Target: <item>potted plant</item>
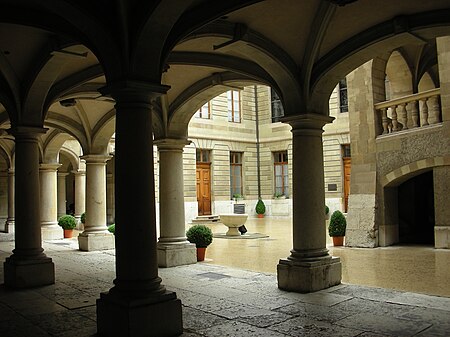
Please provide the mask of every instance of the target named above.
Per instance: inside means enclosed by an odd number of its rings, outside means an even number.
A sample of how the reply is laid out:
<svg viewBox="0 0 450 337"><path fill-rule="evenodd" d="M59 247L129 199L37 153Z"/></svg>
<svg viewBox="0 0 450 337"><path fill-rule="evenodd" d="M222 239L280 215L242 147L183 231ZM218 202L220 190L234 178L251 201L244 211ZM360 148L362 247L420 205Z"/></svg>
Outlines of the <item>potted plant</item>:
<svg viewBox="0 0 450 337"><path fill-rule="evenodd" d="M263 203L262 199L258 199L257 203L256 204L255 209L258 218L263 218L265 213L266 209L264 202Z"/></svg>
<svg viewBox="0 0 450 337"><path fill-rule="evenodd" d="M276 192L274 194L274 198L277 199L286 199L286 195L284 193Z"/></svg>
<svg viewBox="0 0 450 337"><path fill-rule="evenodd" d="M233 193L233 198L235 201L236 202L242 201L244 197L240 194L239 193L235 193L234 195Z"/></svg>
<svg viewBox="0 0 450 337"><path fill-rule="evenodd" d="M325 212L326 218L328 221L329 217L329 208L326 204L325 207Z"/></svg>
<svg viewBox="0 0 450 337"><path fill-rule="evenodd" d="M64 231L64 238L72 238L73 234L73 231L76 226L76 220L74 216L70 215L62 215L58 220L58 225L62 227Z"/></svg>
<svg viewBox="0 0 450 337"><path fill-rule="evenodd" d="M335 210L331 216L331 217L328 229L329 231L329 236L333 238L333 245L336 246L342 246L344 241L344 238L346 230L346 219L343 213L338 210Z"/></svg>
<svg viewBox="0 0 450 337"><path fill-rule="evenodd" d="M197 249L197 261L204 261L206 249L212 242L213 236L211 229L207 226L198 224L199 225L194 225L187 230L186 235L188 241L195 244Z"/></svg>
<svg viewBox="0 0 450 337"><path fill-rule="evenodd" d="M107 227L109 232L115 235L115 224L112 224Z"/></svg>

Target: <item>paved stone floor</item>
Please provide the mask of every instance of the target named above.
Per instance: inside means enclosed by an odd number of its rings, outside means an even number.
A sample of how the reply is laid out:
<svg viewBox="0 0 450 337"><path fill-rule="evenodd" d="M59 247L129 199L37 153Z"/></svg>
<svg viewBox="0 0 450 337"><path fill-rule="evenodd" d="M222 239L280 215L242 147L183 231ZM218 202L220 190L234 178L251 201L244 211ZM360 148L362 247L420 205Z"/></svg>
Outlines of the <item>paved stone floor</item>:
<svg viewBox="0 0 450 337"><path fill-rule="evenodd" d="M160 270L160 274L167 288L175 291L183 304L184 336L233 337L259 336L343 336L375 337L390 336L422 336L427 337L450 336L450 298L366 286L345 284L312 294L300 294L281 291L277 288L276 274L254 271L212 264L211 257L209 262ZM13 291L0 286L0 337L29 337L52 336L64 337L75 336L96 336L96 313L95 302L100 293L109 289L114 278L114 251L92 252L78 252L76 238L43 243L48 256L52 257L56 267L56 284L29 290ZM0 262L10 255L14 242L0 242ZM242 258L251 258L249 252L241 251ZM3 279L3 268L0 267L0 279ZM401 254L397 254L399 260L405 257ZM216 242L216 249L222 244Z"/></svg>

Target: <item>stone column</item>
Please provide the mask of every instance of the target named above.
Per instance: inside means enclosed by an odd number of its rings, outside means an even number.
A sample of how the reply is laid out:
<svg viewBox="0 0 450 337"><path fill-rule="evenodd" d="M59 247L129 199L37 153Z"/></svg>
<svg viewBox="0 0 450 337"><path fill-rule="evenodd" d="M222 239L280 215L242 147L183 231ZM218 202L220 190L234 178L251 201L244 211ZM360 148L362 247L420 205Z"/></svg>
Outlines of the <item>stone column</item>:
<svg viewBox="0 0 450 337"><path fill-rule="evenodd" d="M176 298L176 294L165 289L158 274L156 238L155 190L154 175L151 101L168 89L159 85L144 87L144 83L134 86L127 87L128 82L107 89L112 91L112 95L116 102L115 192L116 212L116 274L115 285L108 293L102 294L97 303L97 330L100 335L128 336L134 331L139 331L140 335L157 336L178 336L183 332L181 301Z"/></svg>
<svg viewBox="0 0 450 337"><path fill-rule="evenodd" d="M107 207L107 223L110 224L114 223L115 216L114 191L114 178L113 173L107 173L106 180L107 178L107 193L106 197Z"/></svg>
<svg viewBox="0 0 450 337"><path fill-rule="evenodd" d="M445 248L450 249L450 210L449 206L450 184L450 166L440 166L433 169L434 190L435 224L435 248Z"/></svg>
<svg viewBox="0 0 450 337"><path fill-rule="evenodd" d="M63 229L58 225L57 218L57 170L60 166L60 164L46 164L44 163L40 165L40 193L41 215L42 237L43 240L48 240L63 239Z"/></svg>
<svg viewBox="0 0 450 337"><path fill-rule="evenodd" d="M106 218L106 162L112 157L104 155L86 155L82 157L86 162L86 220L84 226L84 231L78 236L79 246L80 250L87 251L92 251L110 249L114 249L114 238L112 234L108 232Z"/></svg>
<svg viewBox="0 0 450 337"><path fill-rule="evenodd" d="M4 261L4 282L6 286L17 288L26 288L46 285L55 283L54 263L44 254L41 241L40 195L39 172L39 156L38 137L47 130L41 128L27 127L16 127L11 130L11 134L15 137L15 172L16 176L15 187L15 206L16 210L15 225L15 248L12 255Z"/></svg>
<svg viewBox="0 0 450 337"><path fill-rule="evenodd" d="M160 237L158 243L158 265L161 267L171 267L181 265L196 263L197 261L195 245L188 242L185 235L185 225L183 169L183 147L191 142L184 139L165 139L157 142L159 154L160 179L159 190L160 212Z"/></svg>
<svg viewBox="0 0 450 337"><path fill-rule="evenodd" d="M66 177L67 177L69 173L59 172L57 174L57 216L58 218L66 214L67 207L66 200Z"/></svg>
<svg viewBox="0 0 450 337"><path fill-rule="evenodd" d="M86 171L71 171L74 175L74 179L75 199L74 201L75 205L74 215L78 223L81 221L81 215L85 212L86 200Z"/></svg>
<svg viewBox="0 0 450 337"><path fill-rule="evenodd" d="M0 231L3 232L7 232L7 224L6 224L8 213L8 172L6 171L1 171L0 174L0 221L1 219L2 223L0 226L1 230Z"/></svg>
<svg viewBox="0 0 450 337"><path fill-rule="evenodd" d="M15 176L14 169L9 169L8 172L8 217L6 221L5 231L8 233L13 233L14 231L15 217L15 206L14 202L15 188Z"/></svg>
<svg viewBox="0 0 450 337"><path fill-rule="evenodd" d="M293 142L292 155L293 165L293 248L290 256L286 259L281 259L278 265L278 287L284 290L300 292L313 292L339 284L341 280L341 264L339 258L334 258L329 255L326 246L326 229L324 225L325 217L324 207L325 203L323 159L322 128L325 124L331 122L332 118L327 116L312 114L304 114L283 119L292 126Z"/></svg>

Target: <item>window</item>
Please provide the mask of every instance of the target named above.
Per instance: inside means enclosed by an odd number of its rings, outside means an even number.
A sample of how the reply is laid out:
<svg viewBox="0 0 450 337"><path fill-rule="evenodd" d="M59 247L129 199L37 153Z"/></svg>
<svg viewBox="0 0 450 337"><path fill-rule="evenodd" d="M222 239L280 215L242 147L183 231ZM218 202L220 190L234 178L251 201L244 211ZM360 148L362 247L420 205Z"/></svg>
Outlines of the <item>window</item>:
<svg viewBox="0 0 450 337"><path fill-rule="evenodd" d="M275 195L282 195L289 196L289 189L288 166L288 160L287 151L283 151L279 152L274 152L274 162L275 184Z"/></svg>
<svg viewBox="0 0 450 337"><path fill-rule="evenodd" d="M200 149L196 149L196 162L209 163L210 161L210 150Z"/></svg>
<svg viewBox="0 0 450 337"><path fill-rule="evenodd" d="M236 152L230 152L230 195L232 199L235 194L243 195L242 182L242 153Z"/></svg>
<svg viewBox="0 0 450 337"><path fill-rule="evenodd" d="M284 109L281 100L275 90L271 89L271 103L272 119L272 123L280 121L281 117L285 116L284 115Z"/></svg>
<svg viewBox="0 0 450 337"><path fill-rule="evenodd" d="M348 112L348 100L347 85L345 77L344 79L340 80L339 83L338 88L339 86L339 99L340 111L341 113Z"/></svg>
<svg viewBox="0 0 450 337"><path fill-rule="evenodd" d="M346 144L342 145L342 152L343 158L350 158L351 156L351 151L350 144Z"/></svg>
<svg viewBox="0 0 450 337"><path fill-rule="evenodd" d="M240 92L237 90L232 90L227 92L228 110L228 121L231 122L239 123L241 122L240 101Z"/></svg>
<svg viewBox="0 0 450 337"><path fill-rule="evenodd" d="M208 119L212 118L210 116L210 102L206 102L195 114L196 119L197 118Z"/></svg>

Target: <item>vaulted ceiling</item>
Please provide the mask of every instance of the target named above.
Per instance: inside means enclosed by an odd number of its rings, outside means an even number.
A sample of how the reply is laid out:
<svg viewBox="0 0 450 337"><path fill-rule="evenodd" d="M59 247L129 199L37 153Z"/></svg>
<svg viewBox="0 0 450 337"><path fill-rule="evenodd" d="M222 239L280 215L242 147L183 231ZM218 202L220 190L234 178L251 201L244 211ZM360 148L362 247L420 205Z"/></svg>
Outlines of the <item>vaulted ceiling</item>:
<svg viewBox="0 0 450 337"><path fill-rule="evenodd" d="M446 0L377 0L337 1L313 0L306 1L290 0L231 0L223 1L201 0L119 0L115 1L99 0L0 0L0 127L6 129L12 125L45 126L50 128L49 134L64 132L79 140L85 151L99 151L114 131L114 101L100 89L125 80L137 83L163 84L170 87L157 103L154 114L155 133L161 138L172 132L181 133L192 115L205 101L232 86L254 83L270 85L280 93L287 116L308 112L327 114L329 96L339 79L371 58L399 49L416 57L411 62L419 62L419 74L434 67L436 58L428 52L433 49L435 36L450 35L450 3ZM413 50L421 50L420 57Z"/></svg>

